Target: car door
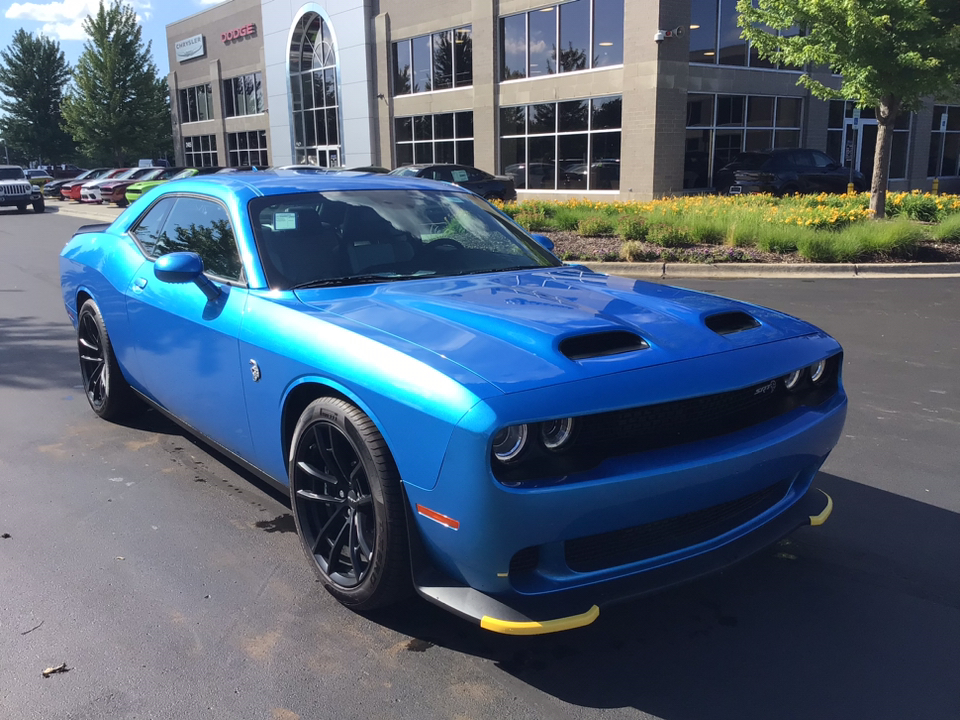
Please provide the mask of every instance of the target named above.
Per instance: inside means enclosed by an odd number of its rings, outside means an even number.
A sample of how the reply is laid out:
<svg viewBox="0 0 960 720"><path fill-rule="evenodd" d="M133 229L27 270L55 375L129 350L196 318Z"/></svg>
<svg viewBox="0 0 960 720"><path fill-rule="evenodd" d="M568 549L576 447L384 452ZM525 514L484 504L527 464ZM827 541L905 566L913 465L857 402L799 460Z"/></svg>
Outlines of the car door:
<svg viewBox="0 0 960 720"><path fill-rule="evenodd" d="M167 195L149 209L131 231L149 259L135 275L127 294L127 314L139 382L148 395L177 418L239 456L249 455L251 441L243 393L238 336L248 292L232 223L226 208L214 198L194 195ZM202 259L206 276L220 289L219 296L212 300L193 282L178 284L161 281L154 273L154 260L170 252L194 252Z"/></svg>

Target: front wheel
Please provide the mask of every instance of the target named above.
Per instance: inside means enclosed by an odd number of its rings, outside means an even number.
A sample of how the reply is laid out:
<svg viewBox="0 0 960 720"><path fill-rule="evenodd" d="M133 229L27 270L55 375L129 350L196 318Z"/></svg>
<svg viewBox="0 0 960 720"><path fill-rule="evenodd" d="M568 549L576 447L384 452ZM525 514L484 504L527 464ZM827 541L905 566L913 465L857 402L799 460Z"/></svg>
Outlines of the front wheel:
<svg viewBox="0 0 960 720"><path fill-rule="evenodd" d="M32 206L35 213L43 213L45 210L45 205L44 201L42 197L41 197L33 201Z"/></svg>
<svg viewBox="0 0 960 720"><path fill-rule="evenodd" d="M296 427L290 451L288 468L292 506L303 549L327 591L345 606L363 612L393 603L409 592L410 574L405 523L405 511L398 473L386 443L374 424L363 412L349 402L334 398L319 398L310 404L302 414Z"/></svg>
<svg viewBox="0 0 960 720"><path fill-rule="evenodd" d="M88 300L83 303L78 316L78 348L83 387L91 408L99 417L109 420L118 420L132 413L140 403L124 377L117 361L99 308L93 300Z"/></svg>

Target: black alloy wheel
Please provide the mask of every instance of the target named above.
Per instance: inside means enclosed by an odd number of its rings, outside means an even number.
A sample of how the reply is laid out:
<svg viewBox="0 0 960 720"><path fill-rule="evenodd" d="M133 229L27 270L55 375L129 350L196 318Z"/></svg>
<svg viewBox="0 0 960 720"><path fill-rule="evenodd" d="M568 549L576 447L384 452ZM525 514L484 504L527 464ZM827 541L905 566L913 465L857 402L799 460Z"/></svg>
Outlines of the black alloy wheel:
<svg viewBox="0 0 960 720"><path fill-rule="evenodd" d="M129 414L137 405L137 399L123 375L115 356L99 309L93 300L87 300L82 306L78 316L78 351L84 392L93 411L103 419L116 420Z"/></svg>
<svg viewBox="0 0 960 720"><path fill-rule="evenodd" d="M373 422L352 404L336 398L320 398L307 407L298 423L291 449L289 469L292 506L302 545L326 589L343 604L360 612L393 603L407 592L410 583L403 500L398 475L386 444Z"/></svg>

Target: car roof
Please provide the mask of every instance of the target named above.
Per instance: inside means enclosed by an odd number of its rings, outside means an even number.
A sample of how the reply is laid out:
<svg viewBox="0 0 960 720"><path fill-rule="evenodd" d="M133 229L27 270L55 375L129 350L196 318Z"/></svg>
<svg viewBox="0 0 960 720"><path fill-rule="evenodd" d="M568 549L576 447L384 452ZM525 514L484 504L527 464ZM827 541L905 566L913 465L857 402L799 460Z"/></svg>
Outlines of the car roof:
<svg viewBox="0 0 960 720"><path fill-rule="evenodd" d="M426 179L390 176L382 173L354 173L347 171L331 173L301 173L295 170L269 170L195 176L159 186L163 193L173 193L193 190L221 197L232 195L249 197L330 191L409 189L434 190L441 188L449 192L471 193L449 184Z"/></svg>

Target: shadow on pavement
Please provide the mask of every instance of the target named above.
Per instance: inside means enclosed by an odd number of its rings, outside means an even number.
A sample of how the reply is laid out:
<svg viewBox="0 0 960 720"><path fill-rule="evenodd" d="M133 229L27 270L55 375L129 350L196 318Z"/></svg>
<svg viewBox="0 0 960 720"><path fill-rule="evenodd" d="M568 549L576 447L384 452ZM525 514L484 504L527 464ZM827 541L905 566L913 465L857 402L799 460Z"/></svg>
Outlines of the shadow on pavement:
<svg viewBox="0 0 960 720"><path fill-rule="evenodd" d="M837 510L822 528L803 528L779 545L724 573L644 599L604 609L595 625L568 633L530 638L511 638L487 633L417 599L371 618L414 638L408 649L421 651L433 644L493 660L501 670L566 703L592 708L632 708L669 720L785 720L793 718L960 718L960 691L957 684L960 650L960 515L828 474L821 474L815 483L833 496Z"/></svg>
<svg viewBox="0 0 960 720"><path fill-rule="evenodd" d="M79 387L81 378L77 353L76 334L68 321L53 323L40 321L35 317L0 317L0 377L0 386L27 389L42 389L56 387ZM20 292L16 289L0 290L0 299L8 292Z"/></svg>

